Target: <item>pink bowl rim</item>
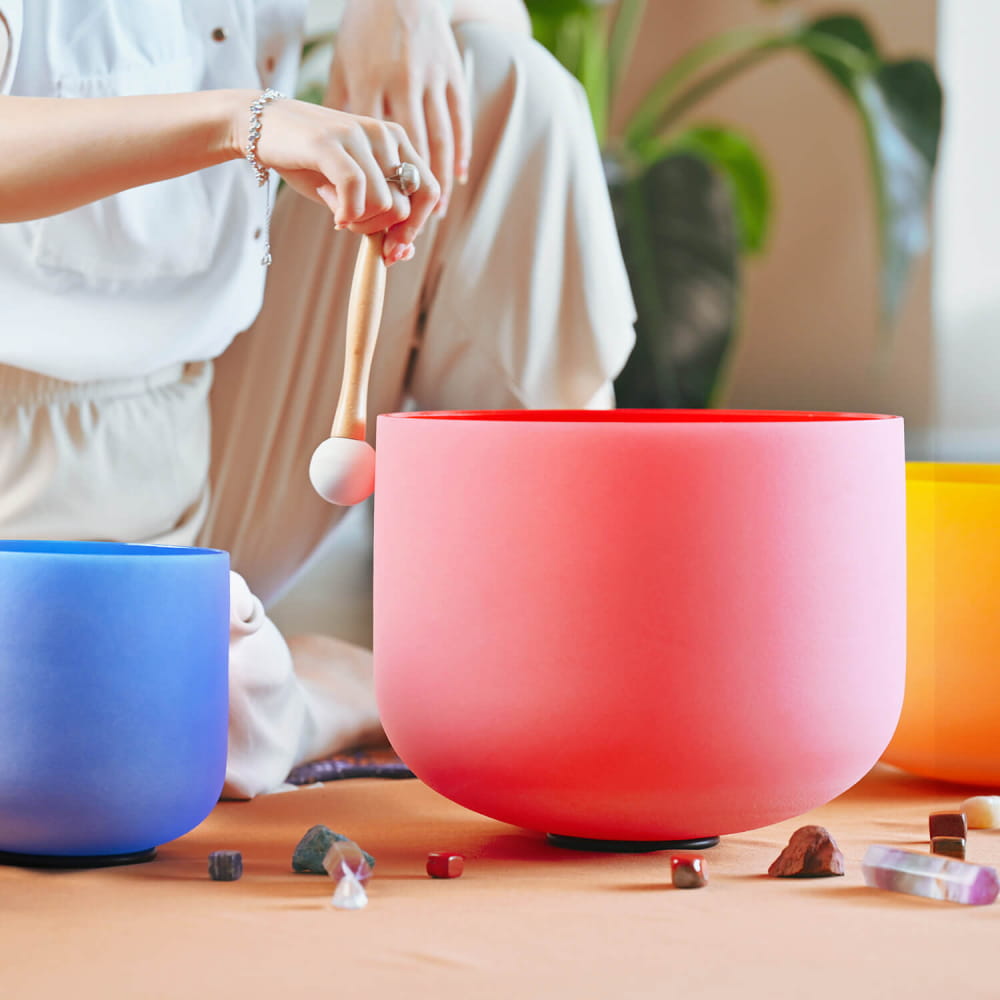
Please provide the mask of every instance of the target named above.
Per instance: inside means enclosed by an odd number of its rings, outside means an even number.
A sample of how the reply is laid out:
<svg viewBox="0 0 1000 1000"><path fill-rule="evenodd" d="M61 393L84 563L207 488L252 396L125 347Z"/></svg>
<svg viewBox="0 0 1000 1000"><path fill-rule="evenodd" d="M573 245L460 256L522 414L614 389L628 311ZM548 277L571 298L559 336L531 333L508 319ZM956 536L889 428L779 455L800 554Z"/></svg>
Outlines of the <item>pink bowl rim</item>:
<svg viewBox="0 0 1000 1000"><path fill-rule="evenodd" d="M899 415L846 412L758 410L661 409L573 410L538 409L528 410L409 411L383 414L378 419L447 421L527 423L608 424L723 424L842 423L863 421L902 420Z"/></svg>

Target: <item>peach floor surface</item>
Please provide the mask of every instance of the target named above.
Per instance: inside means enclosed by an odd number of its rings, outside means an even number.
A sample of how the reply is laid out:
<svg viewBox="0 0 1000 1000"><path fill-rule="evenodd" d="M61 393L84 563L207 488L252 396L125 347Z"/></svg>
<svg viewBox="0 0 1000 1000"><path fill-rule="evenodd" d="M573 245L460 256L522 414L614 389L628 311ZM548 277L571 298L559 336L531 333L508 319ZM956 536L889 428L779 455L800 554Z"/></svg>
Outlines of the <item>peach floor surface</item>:
<svg viewBox="0 0 1000 1000"><path fill-rule="evenodd" d="M837 998L999 997L1000 903L978 908L931 901L865 888L859 866L867 844L881 842L927 851L927 813L956 807L965 796L984 790L930 782L881 765L841 798L802 817L745 834L728 836L706 854L710 885L697 891L672 889L668 854L602 855L551 848L540 835L497 823L450 803L418 781L356 780L334 782L242 803L221 803L199 829L161 848L153 863L105 870L50 872L0 867L0 996L8 1000L43 998L338 998L633 998ZM302 832L319 822L354 838L378 859L367 909L350 913L329 907L332 886L326 877L292 873L290 856ZM827 826L846 856L847 876L813 880L768 879L764 874L793 830L807 821ZM221 848L242 850L246 872L238 883L215 883L207 878L207 854ZM446 849L466 855L465 875L455 880L432 880L423 873L426 853ZM1000 866L1000 831L969 831L968 860Z"/></svg>

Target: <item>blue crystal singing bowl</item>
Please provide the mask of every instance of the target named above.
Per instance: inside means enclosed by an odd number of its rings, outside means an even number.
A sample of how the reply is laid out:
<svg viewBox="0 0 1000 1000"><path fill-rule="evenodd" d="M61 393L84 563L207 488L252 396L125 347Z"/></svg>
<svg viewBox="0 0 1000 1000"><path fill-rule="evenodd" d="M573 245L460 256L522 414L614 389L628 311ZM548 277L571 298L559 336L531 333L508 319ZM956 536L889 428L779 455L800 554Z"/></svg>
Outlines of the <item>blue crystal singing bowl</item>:
<svg viewBox="0 0 1000 1000"><path fill-rule="evenodd" d="M227 552L193 548L65 541L0 541L0 852L6 862L21 856L104 863L112 856L127 860L188 832L208 815L222 790L226 758L228 685L229 557Z"/></svg>

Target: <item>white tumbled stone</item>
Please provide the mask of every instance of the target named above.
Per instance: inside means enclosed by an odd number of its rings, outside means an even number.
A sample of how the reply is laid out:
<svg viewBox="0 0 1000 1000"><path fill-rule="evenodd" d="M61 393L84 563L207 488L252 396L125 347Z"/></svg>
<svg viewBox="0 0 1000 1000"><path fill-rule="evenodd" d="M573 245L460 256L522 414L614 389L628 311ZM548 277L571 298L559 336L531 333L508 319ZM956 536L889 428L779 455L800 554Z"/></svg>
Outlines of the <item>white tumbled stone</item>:
<svg viewBox="0 0 1000 1000"><path fill-rule="evenodd" d="M983 796L968 797L960 806L960 810L965 813L969 829L995 829L1000 828L1000 796Z"/></svg>

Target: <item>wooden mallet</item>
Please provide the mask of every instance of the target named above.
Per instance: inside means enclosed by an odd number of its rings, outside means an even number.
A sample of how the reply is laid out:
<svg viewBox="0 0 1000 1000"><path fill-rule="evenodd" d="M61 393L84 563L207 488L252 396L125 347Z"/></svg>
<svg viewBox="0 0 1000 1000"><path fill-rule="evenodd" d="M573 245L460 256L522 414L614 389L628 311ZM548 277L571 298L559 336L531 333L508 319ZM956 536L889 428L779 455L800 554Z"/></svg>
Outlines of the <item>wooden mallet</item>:
<svg viewBox="0 0 1000 1000"><path fill-rule="evenodd" d="M309 467L310 480L317 493L328 502L339 505L354 505L366 499L374 491L375 451L366 441L367 393L374 351L383 309L386 273L382 252L384 233L363 236L356 261L348 306L344 371L339 398L329 437L314 450Z"/></svg>

